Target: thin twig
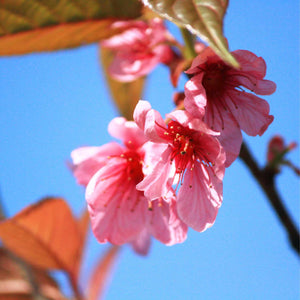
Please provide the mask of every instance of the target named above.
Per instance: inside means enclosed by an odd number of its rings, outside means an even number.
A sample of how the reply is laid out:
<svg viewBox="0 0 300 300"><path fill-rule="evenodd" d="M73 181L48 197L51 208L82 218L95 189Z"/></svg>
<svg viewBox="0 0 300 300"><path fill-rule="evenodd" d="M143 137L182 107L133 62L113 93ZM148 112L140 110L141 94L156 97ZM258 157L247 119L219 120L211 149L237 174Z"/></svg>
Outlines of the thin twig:
<svg viewBox="0 0 300 300"><path fill-rule="evenodd" d="M0 186L0 221L4 220L6 217L5 217L6 215L3 202L3 198L1 188Z"/></svg>
<svg viewBox="0 0 300 300"><path fill-rule="evenodd" d="M78 286L77 281L73 274L71 273L73 272L68 272L66 273L68 278L68 279L71 286L76 300L83 300L83 296Z"/></svg>
<svg viewBox="0 0 300 300"><path fill-rule="evenodd" d="M260 168L250 152L248 148L243 142L239 156L249 168L252 174L260 185L264 191L270 203L274 209L278 217L282 224L285 228L289 237L290 243L294 250L300 255L300 237L298 229L292 220L280 197L278 192L275 186L275 176L276 174L272 168L264 167L266 168Z"/></svg>

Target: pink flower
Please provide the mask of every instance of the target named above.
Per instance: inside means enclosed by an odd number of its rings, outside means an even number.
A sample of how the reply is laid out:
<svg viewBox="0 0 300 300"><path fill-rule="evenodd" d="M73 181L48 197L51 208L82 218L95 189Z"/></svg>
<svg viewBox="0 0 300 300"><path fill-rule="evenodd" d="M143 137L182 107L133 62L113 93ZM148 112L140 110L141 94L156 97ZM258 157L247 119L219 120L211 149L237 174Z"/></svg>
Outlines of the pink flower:
<svg viewBox="0 0 300 300"><path fill-rule="evenodd" d="M124 147L113 142L100 147L85 147L74 150L71 154L74 163L73 171L78 183L86 185L86 199L91 219L92 227L95 236L100 243L110 242L119 245L130 242L135 243L140 242L139 252L147 253L147 243L141 241L141 236L151 235L167 245L183 242L186 238L187 226L180 221L176 214L174 193L169 193L165 199L157 198L151 205L151 211L149 207L149 202L142 191L136 190L136 185L144 179L143 169L144 157L149 146L143 133L134 122L129 122L120 117L112 120L108 128L111 135L123 141Z"/></svg>
<svg viewBox="0 0 300 300"><path fill-rule="evenodd" d="M187 227L179 218L177 214L176 202L173 189L171 189L169 193L165 199L167 199L167 201L162 200L162 198L153 201L149 204L151 205L147 212L147 219L146 226L136 239L131 243L134 250L138 253L145 256L148 252L151 242L151 235L163 243L169 246L174 244L183 242L186 238L187 232Z"/></svg>
<svg viewBox="0 0 300 300"><path fill-rule="evenodd" d="M137 186L138 189L144 191L146 197L151 200L161 197L165 197L169 191L172 184L177 182L177 189L180 184L180 186L177 198L177 209L179 217L189 226L198 231L203 231L213 225L219 208L222 202L222 182L225 170L225 154L218 140L214 135L218 135L218 133L212 131L199 118L192 118L186 111L175 111L166 116L171 120L166 125L158 112L152 109L149 103L145 101L139 101L134 113L134 118L139 127L144 130L145 134L151 141L164 144L164 149L160 155L156 157L156 161L152 169Z"/></svg>
<svg viewBox="0 0 300 300"><path fill-rule="evenodd" d="M125 82L134 80L140 77L148 74L154 69L157 64L170 62L173 57L173 53L169 45L165 44L169 41L173 39L165 28L161 19L155 18L148 23L141 21L122 21L114 23L114 27L120 29L124 29L123 32L101 42L101 46L112 50L115 52L115 56L109 70L112 77L117 80Z"/></svg>
<svg viewBox="0 0 300 300"><path fill-rule="evenodd" d="M278 135L275 135L270 141L268 145L267 159L268 163L272 163L275 159L282 158L286 153L295 148L296 148L297 144L294 142L290 143L289 145L285 145L285 142L282 136Z"/></svg>
<svg viewBox="0 0 300 300"><path fill-rule="evenodd" d="M122 147L115 142L112 142L99 147L82 147L72 151L71 156L73 164L71 166L73 173L77 180L77 183L83 185L87 186L93 175L108 162L109 156L113 156L118 155L123 151Z"/></svg>
<svg viewBox="0 0 300 300"><path fill-rule="evenodd" d="M299 177L300 173L300 169L296 166L290 161L285 158L287 153L296 148L297 144L294 142L289 143L291 144L286 145L283 137L279 135L275 135L270 141L268 145L267 157L268 167L268 168L273 170L276 174L280 172L280 167L283 165L290 167Z"/></svg>
<svg viewBox="0 0 300 300"><path fill-rule="evenodd" d="M227 161L225 166L229 166L239 154L242 139L241 130L245 131L249 135L254 136L263 134L273 120L273 116L269 115L269 103L253 94L254 93L261 95L270 95L276 90L276 86L274 82L264 79L266 72L266 65L263 59L248 51L244 50L238 50L231 53L236 58L240 65L240 69L235 69L225 64L208 46L206 49L195 58L190 69L186 73L191 74L192 78L185 84L185 93L186 97L184 103L185 108L194 116L199 118L203 118L211 129L221 132L219 139L226 152ZM251 91L252 93L244 91L242 87Z"/></svg>

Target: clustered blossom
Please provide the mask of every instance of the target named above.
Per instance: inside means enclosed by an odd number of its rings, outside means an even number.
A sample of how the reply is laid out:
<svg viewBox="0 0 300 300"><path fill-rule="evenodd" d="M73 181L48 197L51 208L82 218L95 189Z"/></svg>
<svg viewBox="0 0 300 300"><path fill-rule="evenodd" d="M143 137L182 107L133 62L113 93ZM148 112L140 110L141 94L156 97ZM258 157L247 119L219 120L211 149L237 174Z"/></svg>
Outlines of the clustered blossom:
<svg viewBox="0 0 300 300"><path fill-rule="evenodd" d="M93 232L100 243L110 242L114 244L119 245L130 242L139 253L146 253L149 246L150 234L163 243L170 245L184 241L186 237L187 227L177 216L175 196L171 188L164 198L158 197L150 203L142 191L136 190L136 185L144 179L143 166L147 150L151 146L151 151L155 151L151 144L147 142L143 133L134 122L127 121L120 117L112 120L108 128L111 135L122 140L124 147L114 142L98 147L83 147L72 151L71 155L73 162L73 172L79 184L86 185L86 199L91 219Z"/></svg>
<svg viewBox="0 0 300 300"><path fill-rule="evenodd" d="M109 69L110 75L116 80L124 82L132 81L140 77L148 74L160 63L169 64L172 60L174 55L172 49L168 44L174 40L165 28L161 19L156 18L148 22L142 21L123 21L115 22L112 26L116 29L123 30L123 32L101 42L101 47L112 50L115 54L113 61Z"/></svg>
<svg viewBox="0 0 300 300"><path fill-rule="evenodd" d="M231 53L241 65L238 70L224 63L209 47L201 46L200 52L186 72L190 79L186 82L181 108L170 112L164 120L159 112L153 109L149 102L140 100L136 107L133 115L134 121L128 121L120 117L112 120L108 128L110 134L123 142L123 147L114 141L100 147L84 147L74 150L71 155L73 161L72 170L79 184L86 186L86 199L91 219L93 232L100 243L110 242L119 246L129 242L138 253L146 254L149 248L151 236L163 243L169 245L183 242L186 238L188 226L200 233L213 225L223 200L223 180L226 168L230 166L239 154L242 141L241 129L250 136L262 135L274 119L269 113L269 103L256 95L271 95L277 87L274 82L264 79L266 72L266 65L263 59L246 50L238 50ZM122 81L129 81L149 73L158 63L168 63L172 58L172 51L166 42L170 39L160 19L155 19L147 23L140 21L118 22L114 25L125 30L121 33L103 42L102 46L115 50L115 58L110 68L111 76Z"/></svg>
<svg viewBox="0 0 300 300"><path fill-rule="evenodd" d="M252 93L260 95L270 95L275 91L276 87L275 83L271 81L263 79L266 73L266 65L264 60L249 51L243 50L232 51L232 54L240 64L240 68L236 69L227 65L207 46L194 60L191 67L187 72L192 78L185 84L185 96L184 105L186 110L196 117L203 118L204 122L212 129L221 133L219 139L226 152L226 166L228 166L235 160L239 153L242 140L241 129L251 136L262 135L273 120L273 116L269 115L269 104L264 100ZM243 87L250 91L250 92L245 91Z"/></svg>
<svg viewBox="0 0 300 300"><path fill-rule="evenodd" d="M168 191L168 186L178 181L177 185L180 185L177 198L178 214L181 219L189 226L198 231L202 231L209 227L214 223L218 209L221 205L222 201L222 181L225 170L225 154L219 142L215 136L219 134L212 131L199 119L192 118L187 112L180 110L171 113L167 116L170 120L166 126L159 113L151 108L149 103L145 101L140 101L135 110L134 117L139 127L143 129L150 141L165 144L165 149L153 164L153 170L137 185L137 189L144 191L148 199L152 200L160 196L165 197Z"/></svg>

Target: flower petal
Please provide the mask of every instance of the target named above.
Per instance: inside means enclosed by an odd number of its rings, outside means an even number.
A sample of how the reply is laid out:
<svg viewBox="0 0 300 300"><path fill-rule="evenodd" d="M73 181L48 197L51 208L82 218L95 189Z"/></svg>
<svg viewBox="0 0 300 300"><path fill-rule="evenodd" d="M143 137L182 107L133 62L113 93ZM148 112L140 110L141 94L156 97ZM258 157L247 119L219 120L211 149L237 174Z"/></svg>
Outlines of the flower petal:
<svg viewBox="0 0 300 300"><path fill-rule="evenodd" d="M226 161L225 166L226 168L230 166L236 159L239 155L242 142L242 134L240 129L233 120L227 120L225 128L221 131L221 135L218 138L221 144L225 151L226 155Z"/></svg>
<svg viewBox="0 0 300 300"><path fill-rule="evenodd" d="M201 232L212 226L215 221L219 208L222 202L222 181L217 178L213 173L211 168L205 166L199 162L198 162L193 171L187 170L182 187L180 188L177 200L178 214L181 219L189 226L195 230Z"/></svg>
<svg viewBox="0 0 300 300"><path fill-rule="evenodd" d="M126 165L123 159L113 158L108 165L104 167L93 176L86 189L86 198L91 219L92 227L94 234L99 242L103 243L108 241L114 244L120 245L131 241L136 238L145 226L147 206L148 204L146 199L141 192L136 190L134 182L127 180Z"/></svg>
<svg viewBox="0 0 300 300"><path fill-rule="evenodd" d="M101 42L101 46L111 49L115 52L115 56L109 70L111 76L115 79L124 82L132 81L140 77L148 74L160 63L169 63L173 58L173 52L168 42L173 40L173 38L167 31L161 19L156 18L148 22L137 21L135 22L129 21L127 25L124 23L116 22L118 27L125 30L121 33L111 38Z"/></svg>
<svg viewBox="0 0 300 300"><path fill-rule="evenodd" d="M276 84L274 82L267 80L263 80L266 74L266 63L262 57L258 57L253 53L249 51L245 50L238 50L231 52L240 63L240 70L232 69L229 73L233 75L235 80L241 83L240 84L244 86L254 93L261 95L269 95L275 92L276 88Z"/></svg>
<svg viewBox="0 0 300 300"><path fill-rule="evenodd" d="M129 148L133 148L135 149L139 147L144 143L146 142L146 139L144 135L142 130L138 127L136 123L132 121L128 121L123 117L116 117L109 123L108 128L109 133L114 137L119 139L122 140L125 145Z"/></svg>
<svg viewBox="0 0 300 300"><path fill-rule="evenodd" d="M121 82L129 82L137 79L150 73L156 66L160 62L161 58L159 56L155 56L150 54L141 58L136 57L129 53L125 59L123 54L119 55L117 54L114 59L109 68L109 72L112 78Z"/></svg>
<svg viewBox="0 0 300 300"><path fill-rule="evenodd" d="M238 74L233 76L234 80L240 84L240 85L245 87L250 90L250 91L260 95L270 95L276 91L276 84L272 81L268 80L258 79L253 76L241 73Z"/></svg>
<svg viewBox="0 0 300 300"><path fill-rule="evenodd" d="M146 175L144 179L138 184L137 184L136 188L141 191L144 191L145 196L150 200L154 200L158 198L163 197L167 194L169 188L167 185L170 175L170 170L172 170L170 162L170 155L172 151L171 147L168 147L161 155L160 157L157 157L157 161L155 166L150 174Z"/></svg>
<svg viewBox="0 0 300 300"><path fill-rule="evenodd" d="M216 131L211 130L207 125L207 124L202 121L203 120L196 117L195 117L187 111L181 110L176 110L172 112L168 114L167 113L167 118L169 118L178 122L184 126L197 131L208 134L216 136L220 135L220 133Z"/></svg>
<svg viewBox="0 0 300 300"><path fill-rule="evenodd" d="M145 256L149 253L149 251L151 244L151 237L147 229L145 227L145 229L141 231L141 232L136 239L131 242L131 245L133 249L136 253L140 255Z"/></svg>
<svg viewBox="0 0 300 300"><path fill-rule="evenodd" d="M173 192L169 192L169 201L167 202L162 199L152 201L152 210L148 211L149 221L149 230L154 237L161 242L167 245L171 245L182 242L186 239L187 235L187 226L179 218L177 214L176 202L174 197Z"/></svg>
<svg viewBox="0 0 300 300"><path fill-rule="evenodd" d="M261 79L265 77L266 73L266 65L265 60L261 57L256 56L255 54L247 50L237 50L232 52L232 55L237 59L240 64L240 69L236 70L237 73L243 72L244 73L249 74L259 79Z"/></svg>
<svg viewBox="0 0 300 300"><path fill-rule="evenodd" d="M208 102L206 110L206 114L204 118L205 122L211 127L220 132L220 135L217 137L220 142L226 153L226 162L225 166L229 167L237 157L239 154L242 141L242 135L240 127L236 119L235 119L230 111L224 111L219 118L216 118L212 115L217 113L217 109L213 103Z"/></svg>
<svg viewBox="0 0 300 300"><path fill-rule="evenodd" d="M190 122L193 118L190 114L183 110L175 110L166 115L167 119L171 119L176 121L183 125L184 126L188 126Z"/></svg>
<svg viewBox="0 0 300 300"><path fill-rule="evenodd" d="M242 130L244 130L248 135L253 136L259 135L261 136L272 122L274 118L272 115L269 115L270 108L268 102L254 95L249 93L233 90L227 93L226 103L230 108L233 115L239 124Z"/></svg>
<svg viewBox="0 0 300 300"><path fill-rule="evenodd" d="M142 21L117 21L112 24L112 28L114 29L125 30L121 33L115 35L108 39L106 39L100 42L101 47L109 48L113 50L119 50L126 49L127 46L129 48L138 42L137 41L142 38L143 38L143 33L147 28L148 27L146 23Z"/></svg>
<svg viewBox="0 0 300 300"><path fill-rule="evenodd" d="M184 73L190 74L194 74L199 72L199 66L204 65L207 61L209 57L210 59L215 57L218 60L220 60L220 58L218 58L210 47L197 46L196 48L197 52L200 52L200 54L196 57L193 59L191 67Z"/></svg>
<svg viewBox="0 0 300 300"><path fill-rule="evenodd" d="M187 237L188 226L179 218L177 210L177 202L174 200L169 202L170 208L169 226L170 234L171 239L167 245L173 245L179 243L181 243L185 241Z"/></svg>
<svg viewBox="0 0 300 300"><path fill-rule="evenodd" d="M159 135L163 137L165 125L164 121L161 116L156 110L152 109L150 103L147 101L140 100L136 106L133 116L135 121L139 127L140 128L144 131L144 133L149 140L153 142L158 142L156 143L164 142L164 139L160 138Z"/></svg>
<svg viewBox="0 0 300 300"><path fill-rule="evenodd" d="M159 112L153 109L151 109L147 114L146 116L144 133L150 141L158 143L165 143L165 141L163 138L166 126Z"/></svg>
<svg viewBox="0 0 300 300"><path fill-rule="evenodd" d="M151 106L149 102L144 100L139 100L135 108L133 115L134 120L140 129L144 131L145 124L146 120L146 116L149 111L151 110Z"/></svg>
<svg viewBox="0 0 300 300"><path fill-rule="evenodd" d="M147 142L142 146L141 150L145 153L144 159L143 170L144 175L147 175L152 172L156 164L158 159L165 150L166 150L168 146L167 144L157 143Z"/></svg>
<svg viewBox="0 0 300 300"><path fill-rule="evenodd" d="M277 86L276 85L273 81L267 80L258 80L256 84L256 86L253 90L254 93L261 95L269 95L273 94L276 90Z"/></svg>
<svg viewBox="0 0 300 300"><path fill-rule="evenodd" d="M102 167L106 164L109 156L112 155L119 155L123 152L123 148L115 142L111 142L100 147L83 147L75 149L71 153L72 163L71 168L75 177L76 177L78 184L84 185L86 186L93 175Z"/></svg>
<svg viewBox="0 0 300 300"><path fill-rule="evenodd" d="M202 81L204 73L202 72L201 74L193 76L185 85L185 93L184 106L187 111L195 117L202 119L205 113L205 107L207 103L206 92L202 84Z"/></svg>

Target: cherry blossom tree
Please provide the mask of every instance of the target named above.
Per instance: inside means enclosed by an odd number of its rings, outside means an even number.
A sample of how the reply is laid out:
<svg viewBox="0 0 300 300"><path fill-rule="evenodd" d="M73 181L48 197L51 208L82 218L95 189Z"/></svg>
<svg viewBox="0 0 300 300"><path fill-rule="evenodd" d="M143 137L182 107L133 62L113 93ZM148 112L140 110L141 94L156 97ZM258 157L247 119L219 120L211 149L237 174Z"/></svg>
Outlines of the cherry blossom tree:
<svg viewBox="0 0 300 300"><path fill-rule="evenodd" d="M190 227L200 234L214 225L223 201L223 182L227 171L238 158L243 161L261 188L288 235L291 248L299 255L299 230L290 216L278 192L275 179L284 166L290 168L296 176L300 175L299 168L285 156L297 146L295 142L288 141L288 146L281 135L274 136L267 147L267 157L265 166L259 166L243 139L242 132L253 137L263 135L276 116L270 115L270 104L262 97L276 93L276 83L266 76L268 62L247 49L230 51L230 42L223 34L224 19L229 1L175 0L85 1L79 9L72 1L59 0L55 3L42 4L35 1L29 1L20 6L18 1L0 1L1 17L0 55L18 55L76 47L89 43L99 43L102 64L112 96L121 116L116 117L108 124L103 124L111 136L121 142L109 141L103 145L79 146L71 152L67 166L74 177L74 182L84 187L86 208L80 217L73 217L72 210L62 197L46 197L9 218L3 214L0 226L0 237L3 243L0 254L0 266L10 271L1 273L3 279L15 283L0 291L0 296L7 295L15 299L20 295L28 299L67 299L49 271L62 270L67 276L75 299L96 299L101 295L106 281L121 246L129 244L137 255L148 256L152 238L168 246L185 242ZM164 65L170 73L170 85L178 87L179 77L185 78L185 83L176 94L172 110L164 116L142 94L144 83L158 65ZM111 244L110 248L99 260L83 292L78 281L89 224L96 240L101 244ZM180 30L183 43L168 30L169 23Z"/></svg>

